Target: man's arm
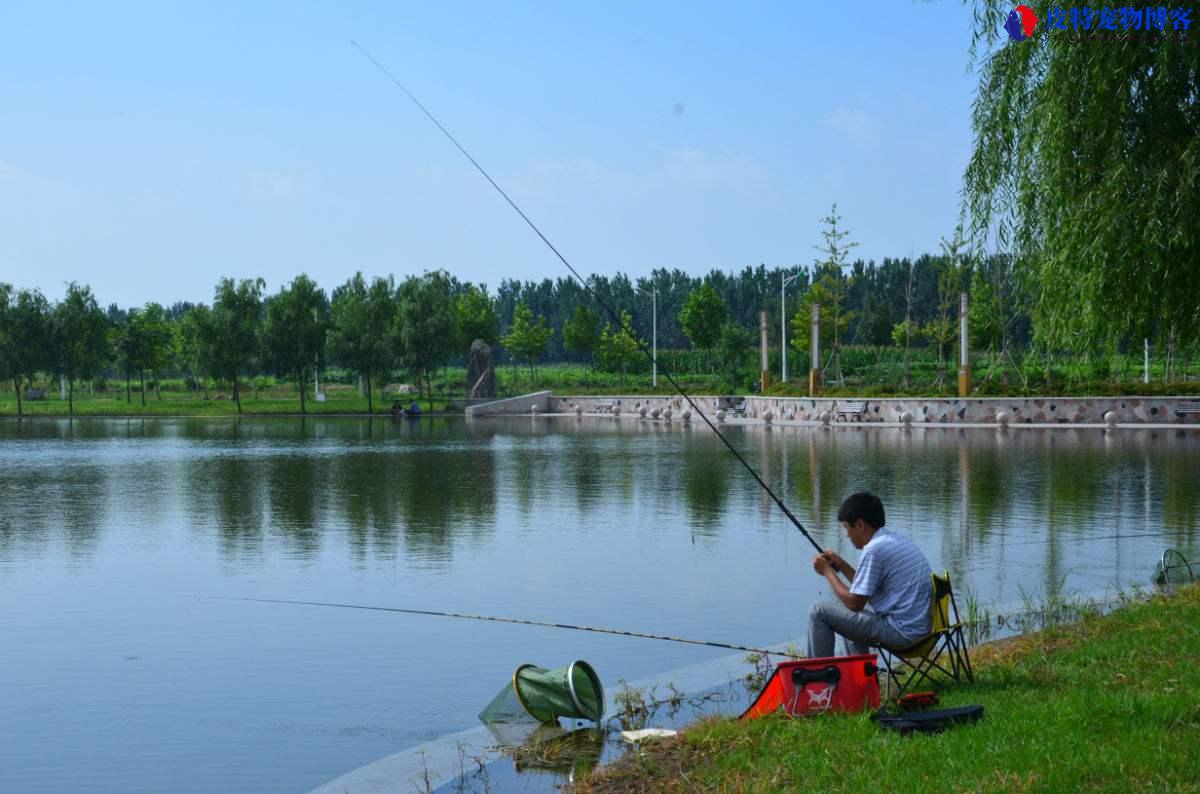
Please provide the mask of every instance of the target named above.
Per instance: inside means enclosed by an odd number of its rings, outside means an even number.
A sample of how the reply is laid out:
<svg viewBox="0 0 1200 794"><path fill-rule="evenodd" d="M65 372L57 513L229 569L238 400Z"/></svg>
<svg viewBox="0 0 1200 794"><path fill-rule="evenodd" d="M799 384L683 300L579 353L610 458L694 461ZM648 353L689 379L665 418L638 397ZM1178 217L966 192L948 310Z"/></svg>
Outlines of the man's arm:
<svg viewBox="0 0 1200 794"><path fill-rule="evenodd" d="M814 570L825 578L840 601L849 609L854 612L861 612L867 604L867 597L850 593L849 589L834 569L833 564L822 554L814 558Z"/></svg>

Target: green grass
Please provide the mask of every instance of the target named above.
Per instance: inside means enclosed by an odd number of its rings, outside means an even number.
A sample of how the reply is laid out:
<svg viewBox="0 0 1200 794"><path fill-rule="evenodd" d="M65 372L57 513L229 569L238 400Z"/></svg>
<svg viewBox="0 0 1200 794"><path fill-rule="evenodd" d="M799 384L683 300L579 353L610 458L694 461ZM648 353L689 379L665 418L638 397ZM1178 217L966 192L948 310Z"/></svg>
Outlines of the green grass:
<svg viewBox="0 0 1200 794"><path fill-rule="evenodd" d="M558 395L613 395L674 394L673 387L661 373L670 367L681 386L692 394L749 394L757 372L744 367L736 389L727 376L706 369L707 358L697 351L659 351L663 367L656 387L652 385L648 365L640 363L625 376L577 364L559 363L539 366L536 381L527 367L508 364L497 367L497 396L507 397L549 388ZM1026 364L1025 381L1013 374L1007 387L996 377L987 381L988 360L977 356L974 368L975 396L1100 396L1200 394L1200 380L1193 373L1189 382L1162 383L1160 364L1151 383L1145 384L1125 371L1119 384L1104 378L1104 371L1093 364L1067 362L1057 365L1054 380L1048 384L1040 365ZM956 395L956 372L949 371L945 385L935 387L937 358L928 350L914 351L911 388L902 389L898 350L846 347L843 356L844 382L827 385L821 395L832 397L951 397ZM123 381L103 382L104 391L93 394L84 385L76 388L76 415L87 416L195 415L200 416L236 415L233 399L203 399L198 392L189 391L181 378L164 378L161 402L148 390L146 405L142 406L135 386L132 403L126 402ZM299 414L300 406L296 384L261 375L246 380L242 400L244 414ZM356 396L356 375L333 368L321 382L328 399L324 404L307 401L308 413L367 413L367 400ZM466 395L466 370L462 367L445 367L433 376L433 406L441 410L449 399ZM67 401L58 399L58 384L38 380L37 385L46 391L48 400L24 402L25 413L32 416L67 415ZM792 364L793 381L771 386L769 396L807 396L806 372ZM16 415L16 403L10 385L0 383L0 416ZM376 385L375 413L387 413L394 398L380 396L381 383ZM210 383L210 394L231 397L230 388ZM777 352L771 362L773 375L779 370Z"/></svg>
<svg viewBox="0 0 1200 794"><path fill-rule="evenodd" d="M176 392L164 390L161 401L155 398L153 392L148 393L145 405L141 404L138 394L134 392L132 402L127 402L124 391L93 394L77 391L74 402L75 416L237 416L237 407L229 391L213 392L206 401L203 396L184 391ZM284 385L262 390L257 397L251 389L244 393L241 399L243 415L287 415L300 413L300 400L295 388ZM367 398L357 398L356 390L351 387L335 385L326 390L327 401L319 403L311 399L311 391L307 396L306 409L309 414L366 414L368 410ZM69 401L60 399L56 390L44 400L22 402L25 416L67 416ZM0 394L0 416L16 416L16 404L12 391ZM376 392L373 408L376 414L388 414L394 397L383 397ZM435 397L434 406L439 410L445 407L445 397ZM428 409L429 403L422 400L422 407Z"/></svg>
<svg viewBox="0 0 1200 794"><path fill-rule="evenodd" d="M1200 657L1200 588L1190 587L1173 596L1132 603L1112 613L1000 643L977 653L977 682L957 686L943 695L943 705L984 704L984 721L936 735L903 737L882 731L865 715L795 719L776 717L745 723L724 719L704 721L671 741L629 757L576 786L580 792L691 791L785 792L790 791L1200 791L1200 679L1195 661Z"/></svg>

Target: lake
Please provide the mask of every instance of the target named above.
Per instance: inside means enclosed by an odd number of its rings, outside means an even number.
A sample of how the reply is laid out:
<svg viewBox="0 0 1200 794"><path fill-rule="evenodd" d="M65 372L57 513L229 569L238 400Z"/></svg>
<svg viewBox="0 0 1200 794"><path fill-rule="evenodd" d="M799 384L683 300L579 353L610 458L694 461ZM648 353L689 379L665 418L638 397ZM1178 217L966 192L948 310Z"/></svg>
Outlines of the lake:
<svg viewBox="0 0 1200 794"><path fill-rule="evenodd" d="M811 570L813 549L705 427L632 420L516 417L480 420L419 419L116 419L0 421L0 703L0 792L303 792L355 767L431 738L478 725L476 715L526 661L553 668L582 657L593 664L609 686L729 653L717 649L550 629L354 610L207 599L206 595L296 599L479 613L619 628L757 646L803 639L806 607L829 589ZM889 527L910 534L938 569L949 568L960 596L970 589L984 602L1008 602L1055 589L1084 593L1147 584L1164 546L1194 546L1200 531L1200 432L1175 430L802 428L727 427L730 439L822 543L855 559L834 517L841 498L869 488L884 498Z"/></svg>

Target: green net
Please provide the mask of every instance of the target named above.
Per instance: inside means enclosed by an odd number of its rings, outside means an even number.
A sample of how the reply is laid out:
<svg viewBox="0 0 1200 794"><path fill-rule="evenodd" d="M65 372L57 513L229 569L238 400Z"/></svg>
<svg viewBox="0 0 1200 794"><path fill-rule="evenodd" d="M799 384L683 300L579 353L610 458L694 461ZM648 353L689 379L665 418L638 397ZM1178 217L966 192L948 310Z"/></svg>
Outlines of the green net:
<svg viewBox="0 0 1200 794"><path fill-rule="evenodd" d="M512 679L480 714L480 718L485 724L533 721L548 722L563 716L570 719L585 719L598 722L602 719L605 709L604 693L599 679L592 667L584 661L577 661L564 668L548 669L526 664L517 668Z"/></svg>
<svg viewBox="0 0 1200 794"><path fill-rule="evenodd" d="M1191 551L1185 552L1172 548L1167 548L1164 552L1156 568L1155 580L1158 585L1175 585L1195 582L1200 574L1200 556Z"/></svg>

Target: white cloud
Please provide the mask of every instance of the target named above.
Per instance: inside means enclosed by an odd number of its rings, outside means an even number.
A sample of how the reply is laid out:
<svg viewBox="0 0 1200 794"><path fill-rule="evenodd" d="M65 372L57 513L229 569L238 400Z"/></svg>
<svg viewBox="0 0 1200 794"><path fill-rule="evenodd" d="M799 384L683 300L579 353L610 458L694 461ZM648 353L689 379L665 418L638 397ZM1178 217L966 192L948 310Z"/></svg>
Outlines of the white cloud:
<svg viewBox="0 0 1200 794"><path fill-rule="evenodd" d="M670 152L663 170L665 174L672 181L688 182L708 187L746 192L762 187L768 180L768 170L760 163L752 158L736 155L723 155L710 153L696 148L687 147Z"/></svg>
<svg viewBox="0 0 1200 794"><path fill-rule="evenodd" d="M854 143L862 145L873 145L879 142L882 136L882 124L875 116L860 108L853 108L842 106L824 115L821 119L822 124L840 136Z"/></svg>
<svg viewBox="0 0 1200 794"><path fill-rule="evenodd" d="M769 170L758 161L741 155L719 154L693 147L685 147L662 152L648 168L642 170L626 169L606 164L590 158L556 161L542 160L532 162L522 171L507 178L513 194L524 199L544 201L585 191L620 195L632 198L659 191L670 191L682 188L741 192L761 191L769 181Z"/></svg>

